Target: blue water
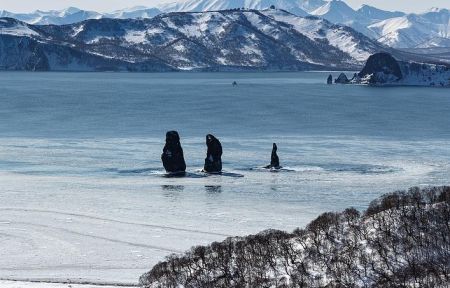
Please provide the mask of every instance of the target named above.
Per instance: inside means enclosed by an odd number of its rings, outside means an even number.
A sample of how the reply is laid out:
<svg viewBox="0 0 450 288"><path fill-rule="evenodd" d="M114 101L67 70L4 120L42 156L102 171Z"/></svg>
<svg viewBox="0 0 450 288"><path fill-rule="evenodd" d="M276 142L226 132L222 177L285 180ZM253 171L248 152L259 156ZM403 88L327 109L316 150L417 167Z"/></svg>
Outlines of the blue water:
<svg viewBox="0 0 450 288"><path fill-rule="evenodd" d="M66 74L62 73L0 73L1 92L0 134L4 136L43 137L160 137L169 129L177 129L187 137L202 136L209 131L228 137L250 137L318 135L333 136L339 135L354 136L385 137L399 139L448 139L450 123L449 111L450 99L448 89L435 89L411 87L373 88L362 86L327 86L323 84L324 73L244 73L240 74L200 73L137 74L79 73ZM233 88L230 83L236 79L239 87Z"/></svg>
<svg viewBox="0 0 450 288"><path fill-rule="evenodd" d="M373 199L386 192L416 186L449 184L450 166L450 94L448 89L405 87L375 88L362 86L324 85L328 73L176 73L154 74L98 73L0 73L0 242L5 248L0 250L0 278L79 278L97 281L132 281L169 253L182 251L194 245L223 239L228 235L244 235L270 228L289 230L303 226L323 212L354 207L364 209ZM167 178L159 160L166 130L178 130L181 136L189 174L184 178ZM206 152L204 138L210 132L223 142L225 175L206 176L200 172ZM269 163L272 142L277 142L281 164L286 168L276 174L259 168ZM230 84L238 81L237 88Z"/></svg>

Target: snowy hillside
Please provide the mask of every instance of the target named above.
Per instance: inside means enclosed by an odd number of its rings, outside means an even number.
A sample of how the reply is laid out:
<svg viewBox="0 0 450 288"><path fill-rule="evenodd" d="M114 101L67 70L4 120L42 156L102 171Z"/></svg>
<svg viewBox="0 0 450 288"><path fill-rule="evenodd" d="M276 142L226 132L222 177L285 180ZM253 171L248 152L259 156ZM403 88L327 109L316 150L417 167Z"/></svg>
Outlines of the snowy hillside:
<svg viewBox="0 0 450 288"><path fill-rule="evenodd" d="M281 10L268 9L263 11L251 10L229 10L217 12L163 14L150 19L109 19L89 20L75 24L59 26L33 26L8 18L1 18L0 45L7 56L0 65L6 69L26 69L22 66L15 64L14 54L29 53L34 62L48 63L38 68L54 70L87 69L79 58L92 57L101 58L102 65L89 62L93 69L111 67L112 70L135 70L170 69L193 70L254 69L287 70L324 69L353 69L361 67L368 56L376 52L386 50L382 45L347 27L332 24L325 20L312 17L302 18ZM32 45L26 49L19 46L20 41L25 38ZM65 55L62 59L54 55L55 51L67 53L74 56ZM80 60L83 64L83 68L77 66ZM121 63L107 63L117 60Z"/></svg>
<svg viewBox="0 0 450 288"><path fill-rule="evenodd" d="M421 14L410 14L403 16L389 19L370 25L369 29L375 32L379 37L379 41L392 47L399 48L416 48L439 47L446 47L450 41L450 11L446 9L437 9Z"/></svg>
<svg viewBox="0 0 450 288"><path fill-rule="evenodd" d="M151 271L141 277L140 282L145 288L181 287L354 287L448 287L450 247L449 215L450 211L450 187L422 189L417 188L388 194L372 202L363 215L353 207L339 213L331 212L323 214L313 221L304 229L297 229L291 233L274 230L265 231L259 234L245 237L231 237L222 242L215 242L207 246L196 246L182 255L172 255L153 267Z"/></svg>
<svg viewBox="0 0 450 288"><path fill-rule="evenodd" d="M149 18L151 18L162 13L162 11L156 8L148 8L144 7L140 6L142 7L135 7L128 9L119 10L109 13L107 13L103 14L101 18L127 19ZM75 23L81 21L77 21L75 22L69 22L65 24L70 24Z"/></svg>
<svg viewBox="0 0 450 288"><path fill-rule="evenodd" d="M358 61L365 61L371 54L374 51L380 50L380 46L375 42L354 32L352 29L341 25L335 25L323 19L312 17L303 18L294 16L287 13L268 10L265 14L276 20L289 24L300 33L305 35L312 40L324 40L333 46L347 53Z"/></svg>
<svg viewBox="0 0 450 288"><path fill-rule="evenodd" d="M0 19L0 35L4 35L25 36L35 36L39 35L39 34L38 30L35 30L33 26L27 24L16 20L14 19Z"/></svg>
<svg viewBox="0 0 450 288"><path fill-rule="evenodd" d="M124 60L119 57L114 57L100 54L93 51L87 51L82 47L78 47L79 43L75 43L67 41L61 42L55 39L58 37L51 32L59 26L36 26L27 24L11 18L0 18L0 70L19 70L42 71L54 70L59 71L102 71L106 70L123 71L170 71L174 69L161 61L151 56L146 57L137 63Z"/></svg>
<svg viewBox="0 0 450 288"><path fill-rule="evenodd" d="M312 15L324 18L333 23L345 23L355 21L358 17L358 13L349 6L343 1L331 1L311 12Z"/></svg>

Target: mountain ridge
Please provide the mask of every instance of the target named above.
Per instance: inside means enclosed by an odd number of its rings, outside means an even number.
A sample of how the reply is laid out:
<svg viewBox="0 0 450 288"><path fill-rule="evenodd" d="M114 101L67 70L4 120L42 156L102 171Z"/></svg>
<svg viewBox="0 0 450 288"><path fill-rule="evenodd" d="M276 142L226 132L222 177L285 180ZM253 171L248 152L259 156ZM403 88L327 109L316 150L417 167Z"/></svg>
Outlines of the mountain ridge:
<svg viewBox="0 0 450 288"><path fill-rule="evenodd" d="M408 14L397 11L387 11L366 4L357 9L348 6L345 1L335 0L328 1L322 0L235 0L231 1L221 0L184 0L167 3L158 3L149 7L142 6L114 11L109 13L100 13L93 11L87 11L72 7L58 11L36 11L32 13L13 13L6 11L0 11L0 17L11 17L32 24L54 24L58 25L71 24L89 19L112 18L116 19L139 18L151 18L163 13L176 12L201 12L242 8L262 10L271 6L288 11L299 16L305 16L310 15L322 17L333 23L347 25L371 38L394 48L415 48L450 47L450 13L448 9L442 8L432 8L422 13L412 13Z"/></svg>
<svg viewBox="0 0 450 288"><path fill-rule="evenodd" d="M49 63L48 67L42 66L24 65L22 69L29 67L48 68L48 70L70 70L69 61L91 65L89 69L96 70L107 70L108 59L118 61L110 65L112 70L150 71L153 66L155 71L178 70L275 70L297 71L301 70L356 69L361 67L368 56L376 52L386 50L387 48L346 26L333 24L326 20L314 17L300 17L282 10L268 9L266 10L227 10L204 12L176 12L164 14L148 19L92 19L68 25L32 25L9 18L0 18L0 47L8 56L20 50L18 44L23 39L33 44L35 50L27 52L25 59L46 58L51 58L38 63ZM103 58L97 66L84 61L94 56ZM14 61L14 57L3 57L3 62ZM58 54L46 49L54 49L65 52ZM63 58L73 54L77 56L71 60ZM12 66L15 70L21 67Z"/></svg>

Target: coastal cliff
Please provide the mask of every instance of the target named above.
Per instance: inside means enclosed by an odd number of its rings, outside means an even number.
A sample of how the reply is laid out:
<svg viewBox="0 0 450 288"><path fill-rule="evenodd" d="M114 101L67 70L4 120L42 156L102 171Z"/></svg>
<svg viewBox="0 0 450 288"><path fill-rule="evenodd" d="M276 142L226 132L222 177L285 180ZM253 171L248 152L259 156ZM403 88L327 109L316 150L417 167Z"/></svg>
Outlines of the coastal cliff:
<svg viewBox="0 0 450 288"><path fill-rule="evenodd" d="M387 53L378 53L369 57L363 69L353 79L350 83L358 84L381 85L395 85L418 86L450 87L450 70L449 66L432 64L412 62L400 61L396 60L393 56Z"/></svg>

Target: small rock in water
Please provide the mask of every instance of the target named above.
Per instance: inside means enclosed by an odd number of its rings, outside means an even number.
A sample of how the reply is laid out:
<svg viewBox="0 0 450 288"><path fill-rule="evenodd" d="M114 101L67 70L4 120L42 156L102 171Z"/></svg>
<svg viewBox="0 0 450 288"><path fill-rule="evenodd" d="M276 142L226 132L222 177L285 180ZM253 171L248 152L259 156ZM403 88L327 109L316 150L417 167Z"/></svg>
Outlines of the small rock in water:
<svg viewBox="0 0 450 288"><path fill-rule="evenodd" d="M271 161L270 165L269 165L264 168L271 169L281 169L280 163L279 162L279 158L277 154L277 147L276 143L273 143L273 147L271 157Z"/></svg>
<svg viewBox="0 0 450 288"><path fill-rule="evenodd" d="M348 84L350 82L345 73L341 73L337 79L335 79L335 83L340 84Z"/></svg>
<svg viewBox="0 0 450 288"><path fill-rule="evenodd" d="M186 168L186 164L184 158L183 150L181 146L180 139L179 135L177 131L170 131L166 133L166 141L161 158L165 169L167 172L174 173L185 172Z"/></svg>
<svg viewBox="0 0 450 288"><path fill-rule="evenodd" d="M210 173L218 173L222 171L222 163L221 159L222 153L222 146L220 142L217 138L210 134L209 133L206 137L207 152L207 156L205 160L204 171Z"/></svg>
<svg viewBox="0 0 450 288"><path fill-rule="evenodd" d="M327 79L327 84L329 85L333 84L333 78L331 74L330 74Z"/></svg>
<svg viewBox="0 0 450 288"><path fill-rule="evenodd" d="M361 78L358 73L354 73L354 74L353 78L350 81L350 83L355 84L360 84L362 80L361 79Z"/></svg>

